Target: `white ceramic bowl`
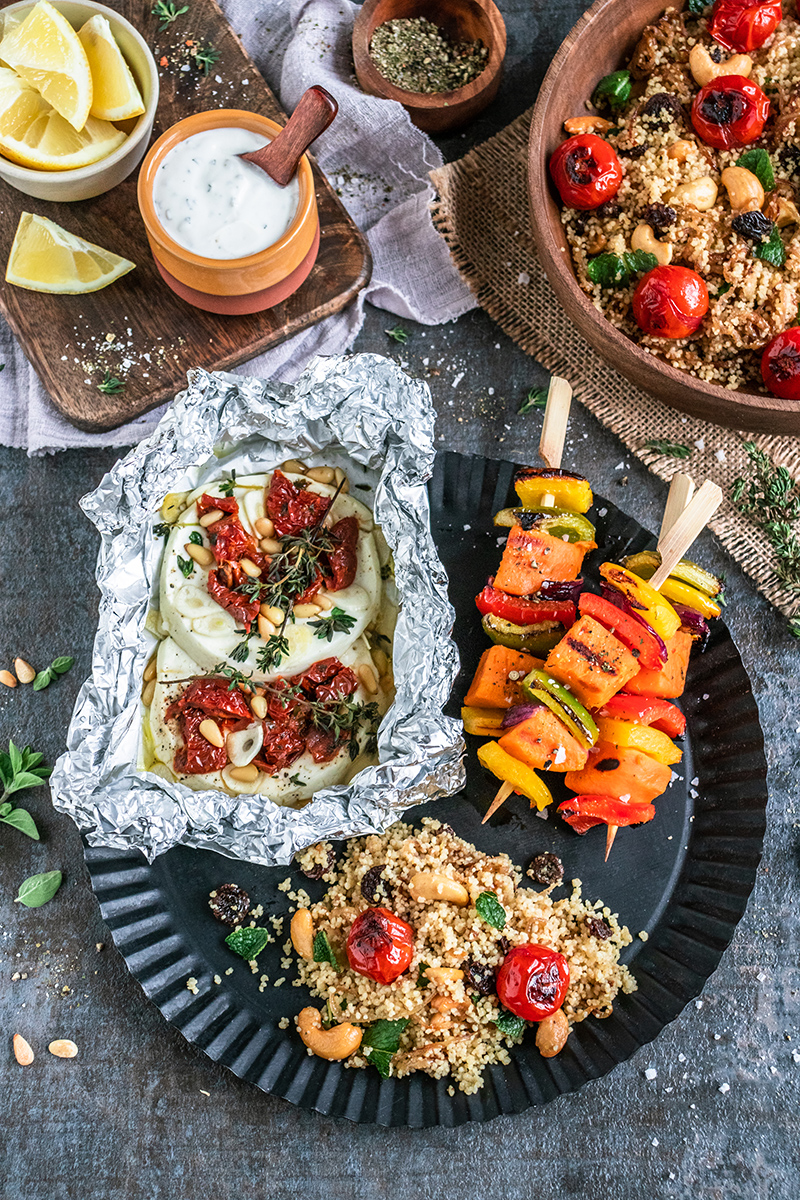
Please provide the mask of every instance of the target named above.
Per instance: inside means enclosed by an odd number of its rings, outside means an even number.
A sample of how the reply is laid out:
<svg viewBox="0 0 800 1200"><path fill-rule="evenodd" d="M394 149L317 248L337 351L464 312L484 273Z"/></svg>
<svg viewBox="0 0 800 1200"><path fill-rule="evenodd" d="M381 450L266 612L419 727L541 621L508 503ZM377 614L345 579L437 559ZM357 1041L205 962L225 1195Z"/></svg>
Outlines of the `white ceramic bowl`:
<svg viewBox="0 0 800 1200"><path fill-rule="evenodd" d="M77 30L96 13L106 17L137 84L145 104L145 112L137 118L117 124L122 128L131 127L126 141L108 156L88 166L66 171L46 171L22 167L0 156L0 177L19 191L37 198L59 202L84 200L106 192L121 182L137 167L144 155L150 139L159 95L158 73L153 55L139 32L121 15L108 7L90 0L54 0L55 6ZM22 0L1 10L3 19L14 14L24 14L34 6L32 0Z"/></svg>

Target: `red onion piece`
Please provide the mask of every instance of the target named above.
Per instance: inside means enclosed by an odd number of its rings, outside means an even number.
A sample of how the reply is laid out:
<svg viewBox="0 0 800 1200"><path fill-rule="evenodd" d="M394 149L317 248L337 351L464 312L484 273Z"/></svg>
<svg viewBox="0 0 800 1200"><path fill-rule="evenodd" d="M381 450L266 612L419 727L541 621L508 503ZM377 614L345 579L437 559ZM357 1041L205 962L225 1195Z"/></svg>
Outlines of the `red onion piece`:
<svg viewBox="0 0 800 1200"><path fill-rule="evenodd" d="M710 627L705 617L691 608L678 602L669 601L681 619L683 629L690 633L694 641L698 643L701 652L705 649L710 636Z"/></svg>
<svg viewBox="0 0 800 1200"><path fill-rule="evenodd" d="M513 727L532 716L536 711L545 706L540 703L528 703L513 706L505 712L502 722L502 729L506 730Z"/></svg>
<svg viewBox="0 0 800 1200"><path fill-rule="evenodd" d="M642 617L627 597L604 581L601 584L601 594L607 601L628 614L645 628L651 637L655 639L661 661L666 663L668 656L666 645L663 640Z"/></svg>
<svg viewBox="0 0 800 1200"><path fill-rule="evenodd" d="M535 598L543 600L559 600L572 601L577 604L581 592L584 586L583 577L573 581L544 580Z"/></svg>

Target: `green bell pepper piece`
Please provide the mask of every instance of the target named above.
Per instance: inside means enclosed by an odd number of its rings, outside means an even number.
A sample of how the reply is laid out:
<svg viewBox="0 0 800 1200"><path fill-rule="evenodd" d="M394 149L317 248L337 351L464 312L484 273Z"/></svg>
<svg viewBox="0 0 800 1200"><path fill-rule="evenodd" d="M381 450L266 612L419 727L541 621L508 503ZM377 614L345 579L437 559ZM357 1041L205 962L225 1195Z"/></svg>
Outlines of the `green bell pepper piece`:
<svg viewBox="0 0 800 1200"><path fill-rule="evenodd" d="M527 520L532 520L535 514L547 514L553 516L569 516L573 515L570 510L557 507L549 507L538 506L531 508L511 507L500 510L493 518L494 525L506 528L510 528L517 524L521 524L525 529Z"/></svg>
<svg viewBox="0 0 800 1200"><path fill-rule="evenodd" d="M543 657L560 641L563 634L563 627L557 622L547 621L532 625L520 626L488 612L481 621L484 631L493 643L501 645L539 657Z"/></svg>
<svg viewBox="0 0 800 1200"><path fill-rule="evenodd" d="M722 587L721 581L714 575L690 560L682 559L670 573L670 577L685 583L704 593L712 599L718 595ZM622 560L623 565L641 578L649 580L661 564L661 555L656 551L644 551L628 556Z"/></svg>
<svg viewBox="0 0 800 1200"><path fill-rule="evenodd" d="M524 679L521 686L524 695L530 699L545 703L562 721L574 736L585 746L593 746L598 739L598 728L591 715L569 689L555 681L544 671L534 668Z"/></svg>

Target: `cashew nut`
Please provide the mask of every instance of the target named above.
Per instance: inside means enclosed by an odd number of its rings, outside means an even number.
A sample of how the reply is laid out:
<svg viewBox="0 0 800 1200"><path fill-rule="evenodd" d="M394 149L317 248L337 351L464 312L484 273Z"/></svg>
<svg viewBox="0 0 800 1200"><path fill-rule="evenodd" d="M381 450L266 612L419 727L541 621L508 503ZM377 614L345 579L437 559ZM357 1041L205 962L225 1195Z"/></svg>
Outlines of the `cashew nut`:
<svg viewBox="0 0 800 1200"><path fill-rule="evenodd" d="M300 908L293 914L290 926L290 937L295 950L301 957L308 961L313 961L313 948L314 930L312 916L308 909Z"/></svg>
<svg viewBox="0 0 800 1200"><path fill-rule="evenodd" d="M680 162L685 162L691 152L693 144L685 139L678 139L672 145L667 152L668 159Z"/></svg>
<svg viewBox="0 0 800 1200"><path fill-rule="evenodd" d="M427 967L423 973L426 979L434 985L443 983L458 982L464 978L464 973L462 969L457 968L435 967Z"/></svg>
<svg viewBox="0 0 800 1200"><path fill-rule="evenodd" d="M793 201L780 197L778 200L778 209L775 223L780 229L792 224L800 223L800 213Z"/></svg>
<svg viewBox="0 0 800 1200"><path fill-rule="evenodd" d="M587 115L569 119L564 122L564 130L571 135L576 135L596 132L603 133L612 128L612 122L598 115Z"/></svg>
<svg viewBox="0 0 800 1200"><path fill-rule="evenodd" d="M653 254L660 265L667 265L672 259L672 244L668 242L662 242L655 238L653 231L650 225L643 223L636 227L631 238L631 246L633 250L641 250Z"/></svg>
<svg viewBox="0 0 800 1200"><path fill-rule="evenodd" d="M536 1034L535 1043L542 1056L546 1058L553 1057L558 1054L565 1044L570 1031L568 1021L562 1009L559 1009L539 1023Z"/></svg>
<svg viewBox="0 0 800 1200"><path fill-rule="evenodd" d="M732 166L724 169L721 176L721 180L728 193L729 199L732 209L743 212L760 210L764 204L765 196L764 190L758 178L751 171L739 166Z"/></svg>
<svg viewBox="0 0 800 1200"><path fill-rule="evenodd" d="M409 888L412 898L417 901L443 901L452 903L459 906L466 906L469 901L469 893L463 885L444 874L436 872L421 872L414 875L409 882Z"/></svg>
<svg viewBox="0 0 800 1200"><path fill-rule="evenodd" d="M325 1031L322 1026L321 1012L311 1007L306 1007L298 1014L297 1027L303 1043L317 1056L327 1060L336 1061L344 1059L354 1053L360 1046L363 1034L360 1028L347 1022L336 1025Z"/></svg>
<svg viewBox="0 0 800 1200"><path fill-rule="evenodd" d="M718 189L716 184L711 176L707 176L682 184L675 188L670 197L670 201L693 207L700 211L706 211L712 208L716 201Z"/></svg>
<svg viewBox="0 0 800 1200"><path fill-rule="evenodd" d="M735 54L728 59L717 63L712 59L707 48L699 43L693 46L689 56L689 68L696 83L701 87L721 76L738 75L749 77L753 64L752 58L745 54Z"/></svg>

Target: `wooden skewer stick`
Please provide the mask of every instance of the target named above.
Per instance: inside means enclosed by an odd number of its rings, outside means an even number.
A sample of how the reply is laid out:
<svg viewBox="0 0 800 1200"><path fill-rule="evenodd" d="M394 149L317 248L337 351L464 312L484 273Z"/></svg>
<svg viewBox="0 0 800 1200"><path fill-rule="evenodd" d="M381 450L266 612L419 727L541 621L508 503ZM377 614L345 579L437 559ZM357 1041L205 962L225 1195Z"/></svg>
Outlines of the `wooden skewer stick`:
<svg viewBox="0 0 800 1200"><path fill-rule="evenodd" d="M506 781L501 786L498 790L494 798L481 823L485 824L490 818L499 808L513 791L514 789L512 784Z"/></svg>
<svg viewBox="0 0 800 1200"><path fill-rule="evenodd" d="M695 486L693 480L688 474L678 472L672 477L659 536L658 546L659 550L665 542L671 530L681 516L692 499ZM609 825L607 829L605 860L607 862L618 829L617 825Z"/></svg>
<svg viewBox="0 0 800 1200"><path fill-rule="evenodd" d="M722 501L723 494L719 486L707 479L700 489L659 542L659 551L661 555L661 563L649 582L656 590L661 587L685 553L696 539Z"/></svg>
<svg viewBox="0 0 800 1200"><path fill-rule="evenodd" d="M561 465L572 396L572 387L566 379L554 375L550 382L539 446L539 455L550 469L558 469Z"/></svg>

